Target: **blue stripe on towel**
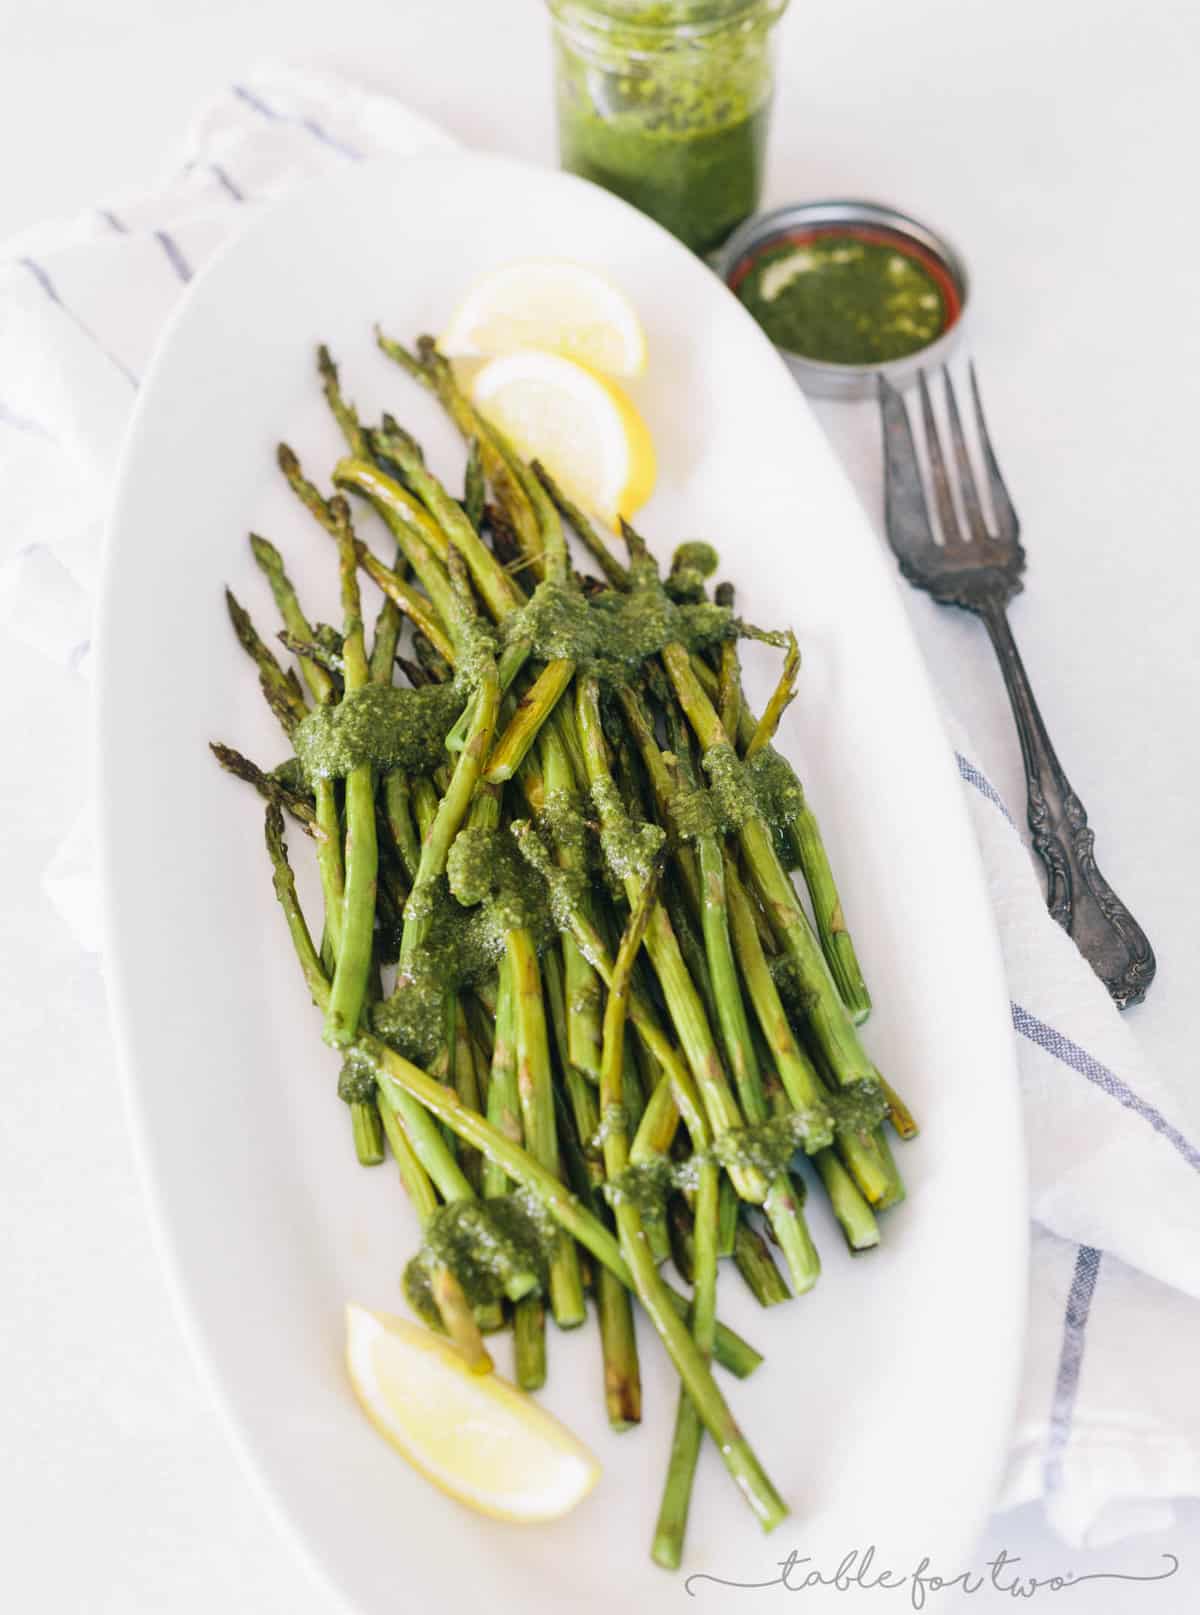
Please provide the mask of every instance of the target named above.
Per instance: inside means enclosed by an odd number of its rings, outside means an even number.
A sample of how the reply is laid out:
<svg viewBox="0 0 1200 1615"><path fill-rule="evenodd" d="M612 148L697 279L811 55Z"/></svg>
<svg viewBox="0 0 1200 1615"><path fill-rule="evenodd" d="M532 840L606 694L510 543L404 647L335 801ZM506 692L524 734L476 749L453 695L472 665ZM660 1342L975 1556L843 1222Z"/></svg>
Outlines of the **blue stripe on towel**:
<svg viewBox="0 0 1200 1615"><path fill-rule="evenodd" d="M18 260L37 281L46 295L94 344L126 378L135 389L139 386L138 378L121 359L105 346L87 324L71 309L65 304L49 274L44 267L28 256Z"/></svg>
<svg viewBox="0 0 1200 1615"><path fill-rule="evenodd" d="M242 203L245 199L244 193L232 178L224 167L215 163L209 163L210 170L221 186L234 202Z"/></svg>
<svg viewBox="0 0 1200 1615"><path fill-rule="evenodd" d="M19 413L0 401L0 424L26 434L40 437L48 441L57 442L57 436L52 430L34 418Z"/></svg>
<svg viewBox="0 0 1200 1615"><path fill-rule="evenodd" d="M1080 1046L1018 1004L1012 1002L1011 1011L1014 1028L1022 1035L1086 1078L1141 1118L1170 1143L1192 1168L1200 1171L1200 1151L1152 1105L1136 1094L1123 1080Z"/></svg>
<svg viewBox="0 0 1200 1615"><path fill-rule="evenodd" d="M1062 1343L1051 1408L1049 1434L1044 1464L1044 1482L1046 1491L1051 1493L1059 1489L1062 1483L1064 1455L1068 1444L1083 1362L1086 1331L1101 1264L1102 1252L1092 1247L1080 1245L1066 1305Z"/></svg>
<svg viewBox="0 0 1200 1615"><path fill-rule="evenodd" d="M233 94L266 120L292 123L304 129L314 137L351 160L362 161L364 154L356 148L332 135L314 119L305 117L299 118L281 113L243 85L235 84L231 87Z"/></svg>
<svg viewBox="0 0 1200 1615"><path fill-rule="evenodd" d="M192 279L192 269L174 238L164 230L160 229L153 232L155 238L161 246L172 268L180 280L186 284Z"/></svg>
<svg viewBox="0 0 1200 1615"><path fill-rule="evenodd" d="M993 804L1014 829L1018 828L1000 794L983 773L961 753L956 752L956 760L961 777L977 789L987 800Z"/></svg>

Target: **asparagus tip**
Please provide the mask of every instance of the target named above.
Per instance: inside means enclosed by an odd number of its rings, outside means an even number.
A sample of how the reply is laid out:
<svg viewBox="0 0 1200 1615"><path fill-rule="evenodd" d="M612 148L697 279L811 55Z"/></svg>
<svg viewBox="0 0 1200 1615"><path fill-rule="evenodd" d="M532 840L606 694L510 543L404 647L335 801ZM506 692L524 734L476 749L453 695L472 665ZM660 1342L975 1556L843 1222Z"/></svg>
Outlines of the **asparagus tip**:
<svg viewBox="0 0 1200 1615"><path fill-rule="evenodd" d="M253 555L260 566L267 570L273 570L281 564L281 557L277 547L264 537L252 531L249 535L249 540Z"/></svg>

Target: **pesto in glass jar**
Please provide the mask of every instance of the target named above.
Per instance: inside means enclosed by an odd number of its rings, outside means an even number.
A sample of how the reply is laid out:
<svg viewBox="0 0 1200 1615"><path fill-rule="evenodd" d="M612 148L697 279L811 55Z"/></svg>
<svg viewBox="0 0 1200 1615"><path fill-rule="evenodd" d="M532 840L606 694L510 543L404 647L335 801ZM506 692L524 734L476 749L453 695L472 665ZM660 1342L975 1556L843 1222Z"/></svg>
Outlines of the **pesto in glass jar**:
<svg viewBox="0 0 1200 1615"><path fill-rule="evenodd" d="M710 252L757 207L761 190L773 84L772 31L788 0L548 0L553 13L560 158L563 168L603 185L653 217L698 253Z"/></svg>

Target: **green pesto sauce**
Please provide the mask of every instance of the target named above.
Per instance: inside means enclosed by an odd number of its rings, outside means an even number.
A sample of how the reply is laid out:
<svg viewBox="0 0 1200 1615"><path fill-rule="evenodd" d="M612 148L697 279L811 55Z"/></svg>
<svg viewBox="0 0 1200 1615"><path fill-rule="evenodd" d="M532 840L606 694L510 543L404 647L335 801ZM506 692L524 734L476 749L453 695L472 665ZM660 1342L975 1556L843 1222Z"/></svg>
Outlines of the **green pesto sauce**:
<svg viewBox="0 0 1200 1615"><path fill-rule="evenodd" d="M738 296L778 347L813 360L855 365L880 363L909 355L929 345L943 331L947 313L942 291L927 270L917 261L891 245L860 240L851 235L821 235L803 243L779 242L764 248L736 289Z"/></svg>
<svg viewBox="0 0 1200 1615"><path fill-rule="evenodd" d="M703 541L688 541L677 547L673 557L671 571L665 586L671 598L677 602L695 604L704 600L706 592L706 581L716 570L719 564L719 556L714 547Z"/></svg>
<svg viewBox="0 0 1200 1615"><path fill-rule="evenodd" d="M554 7L563 24L556 37L557 101L561 166L604 186L656 219L696 252L710 252L757 207L762 183L772 84L767 35L776 8L747 6L737 24L687 33L688 14L712 9L669 0L665 3L581 6L560 0ZM573 20L579 27L575 39L566 32Z"/></svg>
<svg viewBox="0 0 1200 1615"><path fill-rule="evenodd" d="M453 685L431 685L420 690L372 684L350 694L337 704L314 708L297 726L293 738L296 755L308 780L345 777L352 769L363 764L420 773L430 772L445 760L445 736L463 709L464 694Z"/></svg>
<svg viewBox="0 0 1200 1615"><path fill-rule="evenodd" d="M374 1065L366 1055L356 1047L352 1046L345 1055L338 1082L338 1095L348 1104L369 1102L374 1096L377 1084Z"/></svg>
<svg viewBox="0 0 1200 1615"><path fill-rule="evenodd" d="M831 1145L835 1134L835 1105L841 1098L840 1094L824 1108L793 1112L750 1126L727 1130L716 1137L709 1151L697 1151L680 1162L660 1154L632 1164L602 1186L610 1205L631 1204L643 1218L661 1216L670 1192L695 1190L700 1165L708 1160L727 1170L757 1169L770 1181L786 1170L799 1150L810 1155Z"/></svg>
<svg viewBox="0 0 1200 1615"><path fill-rule="evenodd" d="M704 837L718 834L723 826L710 792L699 786L677 786L670 802L672 827L677 838L684 842L695 842Z"/></svg>
<svg viewBox="0 0 1200 1615"><path fill-rule="evenodd" d="M815 1005L816 997L812 990L804 984L797 966L789 955L781 953L769 959L769 968L779 997L789 1020L794 1025L801 1024Z"/></svg>
<svg viewBox="0 0 1200 1615"><path fill-rule="evenodd" d="M539 952L557 935L552 888L537 866L523 858L509 830L467 825L459 831L449 850L445 876L431 886L424 911L430 926L418 953L398 979L391 995L371 1009L372 1028L383 1041L414 1062L426 1066L435 1059L445 1040L447 994L491 977L505 949L505 932L519 928L529 932ZM409 897L409 908L420 897Z"/></svg>
<svg viewBox="0 0 1200 1615"><path fill-rule="evenodd" d="M769 744L755 754L743 767L762 816L770 827L777 854L784 869L796 869L800 863L798 838L793 828L806 806L803 787L791 764Z"/></svg>
<svg viewBox="0 0 1200 1615"><path fill-rule="evenodd" d="M438 1208L425 1223L422 1246L405 1270L404 1285L409 1303L426 1322L439 1329L442 1324L431 1288L432 1272L440 1265L451 1269L474 1308L532 1293L546 1294L549 1259L559 1236L556 1221L536 1194L520 1189L489 1200L464 1199ZM701 1164L708 1160L725 1169L756 1168L771 1182L789 1168L797 1152L814 1153L831 1145L836 1130L874 1126L887 1108L878 1084L864 1082L830 1097L825 1108L793 1113L719 1135L711 1149L679 1162L660 1154L628 1166L603 1185L604 1196L614 1208L624 1205L635 1209L644 1227L666 1227L666 1203L673 1192L695 1190ZM606 1129L628 1127L628 1116L615 1106L603 1119L595 1144L599 1144Z"/></svg>
<svg viewBox="0 0 1200 1615"><path fill-rule="evenodd" d="M421 1318L437 1329L442 1323L431 1289L431 1275L436 1266L445 1266L455 1275L472 1307L484 1307L504 1298L515 1300L528 1293L545 1293L548 1257L558 1237L556 1226L538 1199L527 1192L517 1191L486 1200L465 1199L438 1207L425 1222L422 1246L405 1269L404 1284L407 1299Z"/></svg>
<svg viewBox="0 0 1200 1615"><path fill-rule="evenodd" d="M756 814L762 816L763 806L755 795L747 766L737 756L729 742L722 742L703 752L702 765L710 780L711 798L722 826L729 831L737 830Z"/></svg>
<svg viewBox="0 0 1200 1615"><path fill-rule="evenodd" d="M884 1120L888 1112L888 1102L879 1081L863 1079L830 1093L827 1103L838 1132L868 1133Z"/></svg>
<svg viewBox="0 0 1200 1615"><path fill-rule="evenodd" d="M447 876L451 893L460 904L477 912L484 926L502 942L505 932L521 929L531 932L536 943L544 946L555 932L546 884L521 856L508 830L468 826L460 830L450 849L447 862Z"/></svg>
<svg viewBox="0 0 1200 1615"><path fill-rule="evenodd" d="M392 1048L421 1066L434 1061L445 1041L447 994L485 980L493 974L504 950L503 931L492 903L466 908L452 894L445 876L433 884L428 906L429 930L416 957L398 979L391 995L371 1008L371 1025L376 1034ZM537 876L529 872L529 884L537 883Z"/></svg>
<svg viewBox="0 0 1200 1615"><path fill-rule="evenodd" d="M637 676L644 663L676 640L695 651L735 636L736 623L730 610L703 601L680 604L673 600L662 583L646 568L636 574L629 592L603 591L588 598L575 588L548 580L541 582L528 602L504 620L504 639L529 644L533 656L543 661L570 660L607 683L624 683Z"/></svg>
<svg viewBox="0 0 1200 1615"><path fill-rule="evenodd" d="M659 825L648 823L636 824L627 811L617 787L611 778L600 778L592 785L592 796L600 824L600 842L605 868L619 890L631 878L643 883L649 878L665 839L665 832Z"/></svg>
<svg viewBox="0 0 1200 1615"><path fill-rule="evenodd" d="M555 837L554 820L543 814L537 827L524 820L515 820L509 828L531 873L541 878L546 888L550 914L556 930L563 933L570 931L574 912L590 890L589 873L592 863L590 856L587 865L576 868L558 866L553 859L545 831ZM590 851L591 844L580 815L580 826Z"/></svg>

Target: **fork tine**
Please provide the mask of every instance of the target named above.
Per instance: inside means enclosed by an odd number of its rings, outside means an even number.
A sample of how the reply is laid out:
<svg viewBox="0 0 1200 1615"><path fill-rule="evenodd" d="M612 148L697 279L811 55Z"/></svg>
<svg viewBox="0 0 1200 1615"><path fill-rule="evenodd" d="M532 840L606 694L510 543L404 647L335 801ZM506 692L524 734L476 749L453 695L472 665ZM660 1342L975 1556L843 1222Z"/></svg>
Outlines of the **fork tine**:
<svg viewBox="0 0 1200 1615"><path fill-rule="evenodd" d="M938 554L927 507L911 424L902 396L881 374L877 381L883 433L885 512L885 529L890 543L903 567L906 563L917 565Z"/></svg>
<svg viewBox="0 0 1200 1615"><path fill-rule="evenodd" d="M926 378L925 370L921 370L918 377L919 389L930 468L944 544L947 549L960 548L963 542L955 510Z"/></svg>
<svg viewBox="0 0 1200 1615"><path fill-rule="evenodd" d="M989 538L974 474L968 452L951 377L944 365L942 375L952 442L959 475L960 490L968 527L972 540L983 541Z"/></svg>
<svg viewBox="0 0 1200 1615"><path fill-rule="evenodd" d="M1019 535L1019 521L1000 471L987 429L982 407L974 360L969 363L969 374L978 436L987 472L997 538L1005 542L1014 543Z"/></svg>

